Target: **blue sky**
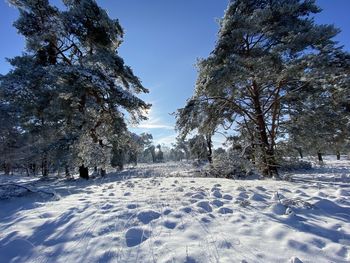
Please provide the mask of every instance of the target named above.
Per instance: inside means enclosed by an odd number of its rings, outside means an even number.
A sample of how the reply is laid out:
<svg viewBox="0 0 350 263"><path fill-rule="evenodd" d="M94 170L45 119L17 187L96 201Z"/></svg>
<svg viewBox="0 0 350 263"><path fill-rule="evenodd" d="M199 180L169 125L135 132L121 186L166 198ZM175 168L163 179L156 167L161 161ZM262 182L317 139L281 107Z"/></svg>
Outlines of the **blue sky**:
<svg viewBox="0 0 350 263"><path fill-rule="evenodd" d="M197 74L195 66L197 58L206 57L214 47L218 29L217 19L222 17L229 1L227 0L102 0L96 1L109 12L110 17L119 19L121 24L125 30L125 38L119 52L127 64L133 68L134 72L142 81L145 87L150 88L150 94L141 97L147 101L153 104L148 121L144 122L137 128L132 130L137 133L147 132L152 133L155 142L169 144L173 142L176 135L173 128L175 120L170 114L185 104L186 99L192 95ZM17 10L9 6L4 0L0 0L0 74L4 74L10 70L5 58L21 54L24 49L24 39L18 35L12 25L18 15ZM350 0L317 0L318 5L324 10L315 18L318 23L333 24L342 30L337 39L346 49L350 51ZM215 137L216 145L224 138L219 137ZM53 3L58 3L58 0L54 0Z"/></svg>

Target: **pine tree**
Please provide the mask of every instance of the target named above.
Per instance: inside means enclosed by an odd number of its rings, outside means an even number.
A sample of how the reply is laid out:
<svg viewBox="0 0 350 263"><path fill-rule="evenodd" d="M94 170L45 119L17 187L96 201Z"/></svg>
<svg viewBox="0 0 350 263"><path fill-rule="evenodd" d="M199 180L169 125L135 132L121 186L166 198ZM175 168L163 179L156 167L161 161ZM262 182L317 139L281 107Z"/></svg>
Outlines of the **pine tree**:
<svg viewBox="0 0 350 263"><path fill-rule="evenodd" d="M214 106L204 101L199 103L196 99L189 99L184 108L178 109L176 115L176 128L182 138L186 138L187 136L195 131L201 136L205 138L207 153L207 158L210 164L212 161L212 137L215 133L218 126L225 124L225 119L220 114Z"/></svg>
<svg viewBox="0 0 350 263"><path fill-rule="evenodd" d="M189 139L189 145L191 156L192 158L196 158L199 162L200 161L204 159L207 159L208 155L207 143L206 140L203 135L197 135Z"/></svg>
<svg viewBox="0 0 350 263"><path fill-rule="evenodd" d="M216 46L209 57L200 61L198 65L199 73L193 98L199 103L204 102L213 106L219 114L218 118L224 118L227 123L234 123L244 126L254 138L256 149L258 164L263 175L269 177L278 175L275 151L276 141L279 136L281 122L286 116L284 112L285 102L289 97L302 90L311 92L320 85L315 84L319 75L325 74L329 67L319 65L318 61L322 60L328 63L332 54L339 50L332 38L339 32L332 25L316 25L312 16L320 11L313 0L273 0L269 1L261 0L235 0L230 2L223 18L220 22L220 29Z"/></svg>
<svg viewBox="0 0 350 263"><path fill-rule="evenodd" d="M13 24L26 39L26 53L9 61L14 68L5 76L1 77L1 87L8 101L17 106L20 116L22 129L34 136L39 143L37 152L41 157L43 175L47 175L51 155L59 159L66 168L74 164L82 165L96 151L96 147L115 147L118 137L128 132L124 118L129 117L134 123L146 118L142 115L150 106L134 94L148 92L119 55L117 50L122 42L123 32L118 20L109 18L106 11L100 8L94 0L64 0L66 10L61 11L54 7L46 0L10 0L10 3L20 10L20 18ZM103 157L99 164L103 166L106 162ZM101 153L107 151L102 148ZM89 147L92 142L95 146ZM64 157L68 155L70 160Z"/></svg>

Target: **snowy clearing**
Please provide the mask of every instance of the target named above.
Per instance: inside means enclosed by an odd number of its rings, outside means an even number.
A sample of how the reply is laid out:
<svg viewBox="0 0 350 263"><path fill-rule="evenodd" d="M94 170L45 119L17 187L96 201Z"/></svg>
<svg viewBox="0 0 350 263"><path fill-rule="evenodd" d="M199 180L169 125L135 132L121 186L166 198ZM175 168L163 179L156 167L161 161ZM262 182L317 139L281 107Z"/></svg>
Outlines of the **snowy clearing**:
<svg viewBox="0 0 350 263"><path fill-rule="evenodd" d="M293 182L266 180L232 180L212 178L197 178L189 176L189 166L182 164L164 164L144 167L130 170L117 174L110 174L105 178L86 181L80 179L73 181L58 180L46 181L30 178L11 176L1 176L1 184L14 183L56 194L53 198L39 192L24 192L18 197L0 200L0 262L196 262L350 262L350 161L342 161L328 161L324 167L317 168L311 172L292 174Z"/></svg>

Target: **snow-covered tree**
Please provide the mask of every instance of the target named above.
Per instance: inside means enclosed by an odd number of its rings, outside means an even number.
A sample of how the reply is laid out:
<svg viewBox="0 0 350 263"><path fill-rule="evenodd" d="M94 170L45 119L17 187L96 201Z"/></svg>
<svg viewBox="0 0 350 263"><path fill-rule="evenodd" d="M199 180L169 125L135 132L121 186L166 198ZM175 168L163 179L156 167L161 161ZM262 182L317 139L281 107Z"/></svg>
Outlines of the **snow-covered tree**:
<svg viewBox="0 0 350 263"><path fill-rule="evenodd" d="M26 53L9 61L14 68L6 75L1 78L1 88L7 101L18 107L21 123L21 128L35 137L40 142L37 153L41 156L42 166L47 167L49 157L54 149L56 158L61 158L65 166L70 165L65 157L70 152L70 159L81 160L96 151L96 147L116 147L115 141L121 141L117 137L127 133L125 118L128 117L134 122L145 119L143 114L150 106L134 94L148 92L119 55L117 50L121 43L124 34L118 20L109 18L106 11L100 8L94 0L63 0L66 9L62 11L50 5L48 0L10 0L9 2L20 10L20 16L14 24L20 34L26 38ZM89 148L84 147L90 143L97 145ZM103 157L98 165L104 165L105 161ZM47 175L48 171L46 167L42 174ZM106 152L103 148L100 152ZM61 157L57 156L61 152Z"/></svg>
<svg viewBox="0 0 350 263"><path fill-rule="evenodd" d="M181 136L180 136L176 138L176 142L173 145L174 149L174 153L176 157L176 160L180 161L183 159L189 160L190 156L190 152L188 142L186 139Z"/></svg>
<svg viewBox="0 0 350 263"><path fill-rule="evenodd" d="M206 153L209 163L213 162L212 161L212 137L215 133L218 126L224 124L225 120L220 114L214 106L204 101L199 103L196 99L189 99L184 108L178 109L176 116L176 128L179 133L181 137L186 138L187 136L195 131L201 136L204 136L206 144L207 153Z"/></svg>
<svg viewBox="0 0 350 263"><path fill-rule="evenodd" d="M332 39L338 32L332 25L316 25L312 16L320 11L313 0L289 0L234 0L230 2L220 25L218 40L214 49L209 57L200 61L198 65L199 73L194 94L192 100L212 105L219 114L216 118L223 117L227 123L235 122L243 125L247 122L246 129L250 130L257 147L259 167L264 176L278 176L275 152L276 141L280 134L280 123L286 116L282 110L288 97L302 90L312 93L314 88L318 87L318 76L326 72L327 67L319 65L320 60L329 61L330 55L338 51L336 44Z"/></svg>
<svg viewBox="0 0 350 263"><path fill-rule="evenodd" d="M206 140L203 135L195 135L195 136L189 139L189 145L190 153L192 158L196 158L198 161L207 159L208 157L208 153L207 144Z"/></svg>

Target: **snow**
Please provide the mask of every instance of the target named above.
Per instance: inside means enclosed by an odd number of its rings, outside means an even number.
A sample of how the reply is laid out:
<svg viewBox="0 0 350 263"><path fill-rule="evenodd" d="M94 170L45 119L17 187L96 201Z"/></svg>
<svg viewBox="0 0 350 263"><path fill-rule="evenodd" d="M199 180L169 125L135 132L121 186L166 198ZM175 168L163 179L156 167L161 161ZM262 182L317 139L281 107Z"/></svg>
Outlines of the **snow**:
<svg viewBox="0 0 350 263"><path fill-rule="evenodd" d="M292 181L258 180L234 180L215 178L192 177L196 173L187 163L147 165L87 181L79 179L71 181L60 179L48 181L18 176L0 176L0 185L14 183L27 186L34 191L29 193L23 192L0 199L0 262L182 262L344 262L350 262L350 161L326 160L326 164L311 171L290 174ZM54 197L40 194L40 191L55 193Z"/></svg>

